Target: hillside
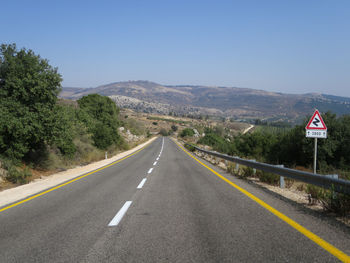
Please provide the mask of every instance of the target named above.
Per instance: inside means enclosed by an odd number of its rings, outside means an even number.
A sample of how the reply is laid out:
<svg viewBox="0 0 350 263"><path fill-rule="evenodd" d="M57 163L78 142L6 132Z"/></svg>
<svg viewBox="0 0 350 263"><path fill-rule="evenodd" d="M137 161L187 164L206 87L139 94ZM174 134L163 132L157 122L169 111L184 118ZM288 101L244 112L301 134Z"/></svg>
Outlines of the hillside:
<svg viewBox="0 0 350 263"><path fill-rule="evenodd" d="M60 95L62 98L73 99L77 99L92 92L111 97L119 106L133 109L144 112L166 114L173 112L180 114L203 115L212 115L228 117L235 119L249 119L262 118L270 120L282 120L292 122L296 122L306 115L311 114L315 107L324 112L329 110L340 115L350 113L350 98L321 94L286 94L245 88L227 87L189 86L184 85L178 86L168 86L146 81L130 81L126 82L118 82L105 85L94 88L85 89L81 88L64 88Z"/></svg>

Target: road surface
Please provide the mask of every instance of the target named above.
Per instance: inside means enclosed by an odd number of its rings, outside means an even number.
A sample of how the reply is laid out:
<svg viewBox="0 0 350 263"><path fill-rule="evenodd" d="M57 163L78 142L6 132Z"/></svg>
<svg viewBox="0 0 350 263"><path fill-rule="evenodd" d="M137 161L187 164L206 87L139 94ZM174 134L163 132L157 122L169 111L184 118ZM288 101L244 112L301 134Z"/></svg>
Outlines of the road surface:
<svg viewBox="0 0 350 263"><path fill-rule="evenodd" d="M48 193L0 212L0 262L339 262L339 257L346 261L350 252L350 230L328 218L306 210L298 205L283 199L245 181L230 176L201 160L206 167L199 163L167 137L159 138L141 151L114 165L58 188ZM317 237L313 240L274 214L227 182L223 178L246 190L256 198L263 201L294 222L298 223ZM318 244L319 240L327 242L324 249ZM220 173L224 178L215 175L209 168Z"/></svg>

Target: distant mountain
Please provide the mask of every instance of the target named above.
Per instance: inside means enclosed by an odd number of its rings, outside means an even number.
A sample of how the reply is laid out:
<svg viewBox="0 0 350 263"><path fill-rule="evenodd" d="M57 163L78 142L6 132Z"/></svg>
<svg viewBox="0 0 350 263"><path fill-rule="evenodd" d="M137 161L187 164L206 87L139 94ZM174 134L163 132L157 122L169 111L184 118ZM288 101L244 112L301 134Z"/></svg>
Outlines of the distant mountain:
<svg viewBox="0 0 350 263"><path fill-rule="evenodd" d="M155 113L165 113L174 112L180 114L209 115L218 115L238 119L248 119L263 118L269 120L282 120L291 122L295 122L309 114L316 108L322 112L331 111L340 115L346 114L350 114L350 98L330 95L309 93L310 94L286 94L245 88L227 87L193 86L189 85L171 86L163 85L147 81L130 81L126 82L118 82L105 85L94 88L63 88L60 97L68 99L77 99L87 94L96 93L110 97L115 100L118 105L122 107L131 108L141 111Z"/></svg>

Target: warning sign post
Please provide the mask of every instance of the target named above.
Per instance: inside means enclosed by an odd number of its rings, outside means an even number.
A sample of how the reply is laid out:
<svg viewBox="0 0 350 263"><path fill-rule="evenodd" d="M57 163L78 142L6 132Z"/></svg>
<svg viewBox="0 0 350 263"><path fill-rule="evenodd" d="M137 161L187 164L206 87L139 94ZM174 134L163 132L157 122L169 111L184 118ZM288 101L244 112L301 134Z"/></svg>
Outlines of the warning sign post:
<svg viewBox="0 0 350 263"><path fill-rule="evenodd" d="M316 109L313 115L305 128L306 130L306 137L315 139L314 144L314 173L316 173L317 157L317 139L320 138L327 138L327 128L318 110Z"/></svg>
<svg viewBox="0 0 350 263"><path fill-rule="evenodd" d="M313 115L309 121L306 127L306 137L313 138L327 138L327 128L318 110L315 110L314 114Z"/></svg>

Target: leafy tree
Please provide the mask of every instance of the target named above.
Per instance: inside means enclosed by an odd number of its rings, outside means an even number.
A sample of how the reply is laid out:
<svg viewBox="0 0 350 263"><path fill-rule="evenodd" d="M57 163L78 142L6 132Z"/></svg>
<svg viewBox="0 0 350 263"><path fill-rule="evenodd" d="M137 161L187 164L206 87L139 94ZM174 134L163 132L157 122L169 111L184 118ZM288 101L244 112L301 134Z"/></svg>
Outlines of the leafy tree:
<svg viewBox="0 0 350 263"><path fill-rule="evenodd" d="M272 146L276 143L277 139L276 135L270 133L260 132L255 132L251 134L247 133L235 139L235 144L239 152L244 156L248 157L252 157L260 160L265 161L270 154Z"/></svg>
<svg viewBox="0 0 350 263"><path fill-rule="evenodd" d="M50 145L56 146L64 156L72 157L76 151L76 147L73 141L75 137L80 136L81 130L85 130L79 122L77 118L77 111L74 107L67 105L58 105L53 109L53 114L55 121L51 131L52 135L51 139L49 141Z"/></svg>
<svg viewBox="0 0 350 263"><path fill-rule="evenodd" d="M176 132L178 129L178 127L176 125L172 125L171 127L172 131Z"/></svg>
<svg viewBox="0 0 350 263"><path fill-rule="evenodd" d="M338 120L338 124L339 134L336 134L336 138L335 139L339 140L338 148L337 149L334 154L334 160L338 160L338 164L341 169L345 169L350 170L350 115L345 115Z"/></svg>
<svg viewBox="0 0 350 263"><path fill-rule="evenodd" d="M79 107L83 112L79 114L80 119L87 125L88 131L92 133L92 138L94 142L95 146L101 149L105 149L114 144L117 145L121 144L122 139L118 133L118 128L120 124L118 117L119 110L114 102L110 98L96 94L89 94L91 95L85 96L78 100Z"/></svg>
<svg viewBox="0 0 350 263"><path fill-rule="evenodd" d="M57 96L60 90L61 76L57 71L57 69L50 66L47 60L42 58L31 50L22 49L18 51L15 44L8 45L2 44L0 48L0 150L0 154L13 160L18 160L39 155L45 150L45 143L52 138L52 129L55 124L55 120L52 113L56 105Z"/></svg>

